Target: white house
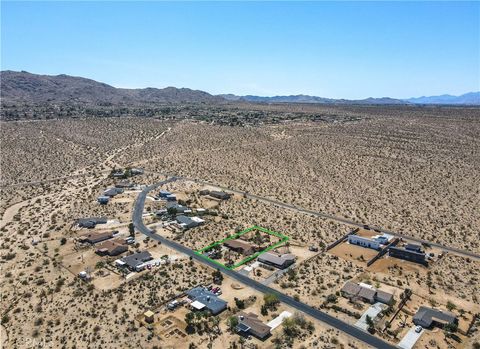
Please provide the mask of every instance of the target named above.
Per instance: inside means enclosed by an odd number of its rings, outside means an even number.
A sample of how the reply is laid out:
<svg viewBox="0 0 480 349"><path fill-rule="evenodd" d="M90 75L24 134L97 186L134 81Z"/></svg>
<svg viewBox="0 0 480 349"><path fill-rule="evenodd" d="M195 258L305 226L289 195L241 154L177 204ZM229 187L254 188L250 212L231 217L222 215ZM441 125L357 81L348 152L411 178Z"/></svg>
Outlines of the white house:
<svg viewBox="0 0 480 349"><path fill-rule="evenodd" d="M368 248L370 248L378 250L380 249L381 245L385 245L389 243L393 237L392 235L387 234L384 234L380 235L376 235L371 238L359 236L357 235L349 235L348 238L348 243L353 244Z"/></svg>

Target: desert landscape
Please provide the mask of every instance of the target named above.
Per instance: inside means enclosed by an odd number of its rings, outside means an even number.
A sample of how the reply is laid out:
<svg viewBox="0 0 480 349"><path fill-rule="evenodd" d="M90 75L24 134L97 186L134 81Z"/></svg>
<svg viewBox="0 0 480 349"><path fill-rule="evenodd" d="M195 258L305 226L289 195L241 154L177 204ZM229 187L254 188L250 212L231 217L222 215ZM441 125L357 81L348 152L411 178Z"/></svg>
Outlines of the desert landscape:
<svg viewBox="0 0 480 349"><path fill-rule="evenodd" d="M185 231L167 228L154 213L166 207L164 202L148 198L145 204L145 222L160 235L197 250L248 227L257 225L289 236L288 244L275 248L274 253L293 253L296 257L295 266L282 275L248 262L254 269L249 276L352 324L368 307L341 299L340 290L346 281L366 282L393 293L396 302L407 287L413 291L412 304L407 304L401 314L413 314L417 303L447 307L447 302L455 305L455 312L465 318L465 328L480 310L477 260L449 254L426 268L413 264L403 265L384 257L368 267L365 261L376 255L376 251L347 245L324 252L326 247L353 229L350 225L300 212L253 198L252 194L299 207L389 229L446 246L478 252L480 247L475 230L479 225L478 194L479 150L478 134L480 125L473 108L350 107L237 105L224 107L226 113L278 113L280 119L229 126L196 119L166 120L162 118L86 118L2 123L2 268L3 340L7 347L25 347L27 341L55 347L102 347L114 344L124 347L145 346L169 347L164 332L150 331L141 321L144 311L158 308L158 319L167 318L161 304L194 285L211 283L212 270L140 235L129 253L147 250L156 258L171 257L174 268L161 267L127 280L112 267L115 258L97 256L93 248L79 246L77 240L85 232L75 227L75 221L83 217L108 217L108 224L97 232L115 230L128 237L134 201L143 187L175 175L187 178L162 186L195 212L202 207L202 225ZM255 340L250 344L259 347L278 347L284 345L298 347L363 347L360 343L312 318L314 329L297 335L303 338L286 344L279 332L265 342ZM229 331L227 321L237 311L233 309L222 315L215 335L195 334L176 344L221 347L227 343L233 348L238 338ZM111 177L112 172L127 167L144 169L144 175L127 179L134 184L105 205L99 205L95 198L118 181ZM248 309L260 313L262 295L245 287L234 292L228 277L222 287L228 300L257 298ZM380 338L396 343L408 329L397 316L391 323L392 334L382 333ZM421 339L442 347L468 348L476 337L461 335L461 341L444 345L441 336ZM238 191L228 201L216 200L200 194L203 189L224 191L223 187ZM185 333L185 309L175 316L180 333ZM78 279L78 272L89 269L94 276L90 284ZM282 306L276 314L284 310L295 313L294 309ZM311 113L326 116L312 121ZM193 270L196 274L195 281L188 276Z"/></svg>

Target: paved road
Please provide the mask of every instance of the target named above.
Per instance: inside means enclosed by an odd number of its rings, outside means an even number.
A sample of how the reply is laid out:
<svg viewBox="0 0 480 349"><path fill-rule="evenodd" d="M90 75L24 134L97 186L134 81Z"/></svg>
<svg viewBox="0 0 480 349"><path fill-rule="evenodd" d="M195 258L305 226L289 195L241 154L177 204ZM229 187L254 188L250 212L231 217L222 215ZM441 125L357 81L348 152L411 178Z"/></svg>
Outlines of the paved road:
<svg viewBox="0 0 480 349"><path fill-rule="evenodd" d="M375 348L384 349L395 349L398 348L388 343L334 317L282 293L235 271L222 268L221 272L229 277L238 281L245 285L265 294L269 293L276 294L281 302L315 318ZM172 177L172 178L145 188L138 196L135 202L132 218L135 228L142 233L154 240L158 241L175 250L191 257L199 262L218 270L218 265L194 253L194 251L180 244L165 238L157 234L144 225L142 217L146 197L149 191L153 190L167 183L179 179L179 177Z"/></svg>
<svg viewBox="0 0 480 349"><path fill-rule="evenodd" d="M235 190L197 179L191 178L184 178L182 179L194 181L200 184L214 186L230 192L245 196L252 199L271 204L297 212L310 215L317 217L329 219L335 221L357 227L363 228L364 224L349 219L307 209L297 206L281 202L277 200L259 196L257 195ZM400 233L392 231L376 226L369 225L369 227L383 233L389 234L401 238L416 242L421 244L423 243L455 254L480 260L480 255L470 251L446 246L425 240L413 237Z"/></svg>

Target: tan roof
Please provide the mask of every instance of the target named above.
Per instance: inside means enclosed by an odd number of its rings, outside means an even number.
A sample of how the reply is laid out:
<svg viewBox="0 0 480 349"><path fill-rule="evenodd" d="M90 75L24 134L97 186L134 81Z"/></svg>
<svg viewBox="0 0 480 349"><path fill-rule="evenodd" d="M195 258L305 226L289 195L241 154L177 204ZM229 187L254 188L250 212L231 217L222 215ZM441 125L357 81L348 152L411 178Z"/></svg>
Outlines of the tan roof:
<svg viewBox="0 0 480 349"><path fill-rule="evenodd" d="M239 322L244 324L249 327L250 327L250 331L255 335L260 337L264 337L270 333L271 329L271 327L265 324L259 319L258 320L258 315L251 313L240 312L239 314L238 312Z"/></svg>
<svg viewBox="0 0 480 349"><path fill-rule="evenodd" d="M346 293L351 296L355 296L359 293L361 286L360 286L357 284L349 281L342 287L341 292L342 292Z"/></svg>
<svg viewBox="0 0 480 349"><path fill-rule="evenodd" d="M237 240L229 240L225 242L224 241L224 245L230 248L236 249L249 250L253 248L254 246L248 242L236 239Z"/></svg>
<svg viewBox="0 0 480 349"><path fill-rule="evenodd" d="M145 312L144 315L146 317L150 317L154 316L154 313L150 310L149 310Z"/></svg>
<svg viewBox="0 0 480 349"><path fill-rule="evenodd" d="M106 241L99 245L98 246L97 251L101 252L105 252L112 253L116 248L121 246L125 246L125 242L124 241L119 239L114 239L116 240L110 240Z"/></svg>
<svg viewBox="0 0 480 349"><path fill-rule="evenodd" d="M112 232L94 233L96 232L90 232L80 235L79 239L80 241L91 240L101 239L104 238L104 239L112 237Z"/></svg>

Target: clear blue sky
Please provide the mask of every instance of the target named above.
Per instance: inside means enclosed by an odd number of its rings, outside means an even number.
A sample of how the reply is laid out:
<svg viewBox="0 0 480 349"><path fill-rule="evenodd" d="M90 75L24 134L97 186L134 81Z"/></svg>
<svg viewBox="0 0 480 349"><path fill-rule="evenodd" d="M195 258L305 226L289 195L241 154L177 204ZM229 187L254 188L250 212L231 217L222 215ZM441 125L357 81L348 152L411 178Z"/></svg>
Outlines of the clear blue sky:
<svg viewBox="0 0 480 349"><path fill-rule="evenodd" d="M119 87L186 87L204 90L214 94L225 93L267 95L306 94L337 98L357 98L390 96L400 98L448 93L457 94L480 90L480 2L376 2L372 3L310 2L232 2L228 3L112 2L2 2L1 9L1 70L22 70L44 74L67 74L87 77Z"/></svg>

